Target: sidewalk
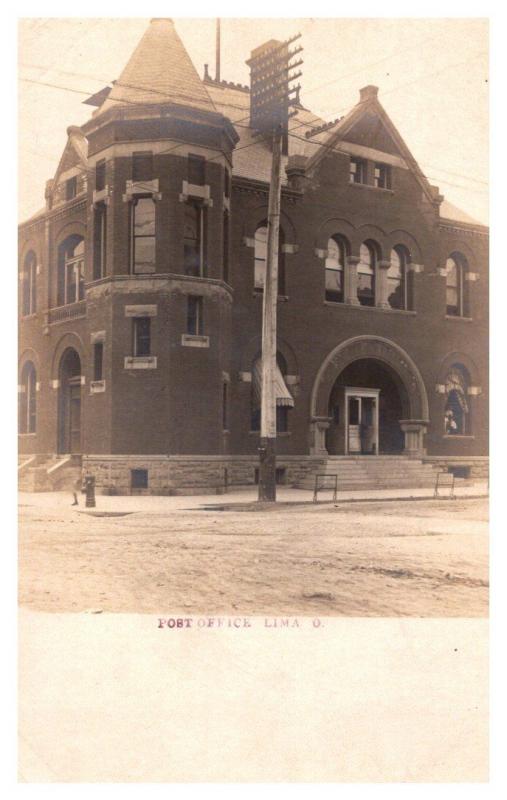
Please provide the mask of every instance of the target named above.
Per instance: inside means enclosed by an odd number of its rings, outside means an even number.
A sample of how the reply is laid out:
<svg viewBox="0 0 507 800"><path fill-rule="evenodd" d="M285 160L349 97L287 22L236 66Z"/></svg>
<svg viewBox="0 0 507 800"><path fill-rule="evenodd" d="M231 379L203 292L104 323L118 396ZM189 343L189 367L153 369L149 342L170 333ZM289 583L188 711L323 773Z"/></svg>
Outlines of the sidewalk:
<svg viewBox="0 0 507 800"><path fill-rule="evenodd" d="M149 515L157 515L169 513L173 511L189 511L204 510L210 506L227 507L237 505L239 511L247 504L254 503L257 499L257 487L253 485L251 489L232 490L223 495L209 494L186 496L109 496L97 495L95 511L126 513L142 512ZM350 490L337 492L337 503L347 502L433 499L433 488L396 488L373 490ZM19 507L28 506L44 509L58 509L62 511L84 512L85 510L85 496L80 494L78 507L71 507L72 499L70 492L35 493L19 492ZM277 500L281 509L302 504L310 504L314 508L332 502L332 492L328 490L319 492L318 505L313 504L313 491L286 487L277 487ZM455 496L461 499L483 497L488 497L488 485L486 481L477 481L471 485L455 488ZM449 495L449 488L439 489L441 499L446 499Z"/></svg>

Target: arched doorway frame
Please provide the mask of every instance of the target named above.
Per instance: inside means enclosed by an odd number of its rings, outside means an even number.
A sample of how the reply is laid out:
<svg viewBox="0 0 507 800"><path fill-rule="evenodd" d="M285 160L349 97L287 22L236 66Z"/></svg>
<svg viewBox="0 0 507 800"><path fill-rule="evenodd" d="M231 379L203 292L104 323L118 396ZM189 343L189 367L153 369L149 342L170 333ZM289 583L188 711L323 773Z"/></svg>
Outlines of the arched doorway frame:
<svg viewBox="0 0 507 800"><path fill-rule="evenodd" d="M58 414L57 437L57 452L63 454L80 454L82 450L82 356L74 346L68 345L61 353L58 364ZM73 356L77 357L79 364L79 371L69 377L65 373L66 360Z"/></svg>
<svg viewBox="0 0 507 800"><path fill-rule="evenodd" d="M325 443L325 433L330 423L328 412L329 396L334 383L343 370L356 360L371 359L382 362L392 370L404 388L406 401L405 419L400 420L400 425L405 437L404 454L419 456L424 453L424 434L429 423L429 408L427 394L423 379L415 363L405 350L393 341L383 337L367 335L361 335L346 340L338 345L326 356L317 372L312 389L310 405L310 454L327 455Z"/></svg>

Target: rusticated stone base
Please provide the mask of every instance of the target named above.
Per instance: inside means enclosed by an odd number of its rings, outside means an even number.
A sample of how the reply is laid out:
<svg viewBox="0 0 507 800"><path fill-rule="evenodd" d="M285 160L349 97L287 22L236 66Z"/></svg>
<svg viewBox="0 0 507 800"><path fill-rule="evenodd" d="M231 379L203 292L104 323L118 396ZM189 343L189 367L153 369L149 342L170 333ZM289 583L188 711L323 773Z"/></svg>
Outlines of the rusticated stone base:
<svg viewBox="0 0 507 800"><path fill-rule="evenodd" d="M469 475L470 479L481 480L485 480L489 479L489 457L485 456L423 456L423 463L430 463L441 467L445 470L451 468L460 467L469 469Z"/></svg>
<svg viewBox="0 0 507 800"><path fill-rule="evenodd" d="M164 495L214 493L225 493L228 488L255 485L259 459L255 456L224 456L100 455L83 456L83 471L93 474L96 480L97 493L122 495L141 494ZM308 475L312 475L323 460L312 456L279 456L277 460L278 482L290 486L300 483ZM147 488L132 488L132 470L147 470Z"/></svg>

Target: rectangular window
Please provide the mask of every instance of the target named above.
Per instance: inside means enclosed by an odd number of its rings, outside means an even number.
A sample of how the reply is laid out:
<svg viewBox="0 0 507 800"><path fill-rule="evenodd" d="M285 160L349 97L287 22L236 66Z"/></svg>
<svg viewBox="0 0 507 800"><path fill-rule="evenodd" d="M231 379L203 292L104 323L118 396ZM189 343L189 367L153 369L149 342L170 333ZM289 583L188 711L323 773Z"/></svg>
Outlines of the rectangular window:
<svg viewBox="0 0 507 800"><path fill-rule="evenodd" d="M203 314L203 297L190 295L187 300L187 333L190 335L204 335Z"/></svg>
<svg viewBox="0 0 507 800"><path fill-rule="evenodd" d="M375 164L374 171L374 184L376 188L391 189L391 182L390 167L386 165L382 164Z"/></svg>
<svg viewBox="0 0 507 800"><path fill-rule="evenodd" d="M106 225L107 215L106 206L101 202L94 210L94 244L93 257L94 261L93 266L93 279L97 280L105 276L106 268Z"/></svg>
<svg viewBox="0 0 507 800"><path fill-rule="evenodd" d="M137 274L148 274L156 272L156 214L155 203L151 197L137 197L132 205L131 227L132 233L131 245L132 249L132 264L133 272Z"/></svg>
<svg viewBox="0 0 507 800"><path fill-rule="evenodd" d="M186 275L197 277L204 277L206 273L205 252L206 245L205 238L205 223L206 217L205 208L198 203L186 203L184 213L184 267Z"/></svg>
<svg viewBox="0 0 507 800"><path fill-rule="evenodd" d="M99 342L94 344L93 353L93 367L94 381L99 381L103 380L103 343Z"/></svg>
<svg viewBox="0 0 507 800"><path fill-rule="evenodd" d="M131 489L148 489L148 469L131 469Z"/></svg>
<svg viewBox="0 0 507 800"><path fill-rule="evenodd" d="M366 162L359 158L351 157L350 162L350 182L362 184L366 183Z"/></svg>
<svg viewBox="0 0 507 800"><path fill-rule="evenodd" d="M139 317L133 319L133 357L149 356L151 349L151 321L150 317Z"/></svg>
<svg viewBox="0 0 507 800"><path fill-rule="evenodd" d="M231 197L230 196L230 175L229 170L225 167L224 174L224 196L227 198Z"/></svg>
<svg viewBox="0 0 507 800"><path fill-rule="evenodd" d="M205 158L201 156L189 154L188 159L188 182L191 184L201 186L205 184Z"/></svg>
<svg viewBox="0 0 507 800"><path fill-rule="evenodd" d="M65 199L68 201L76 197L77 193L77 177L75 176L65 181Z"/></svg>
<svg viewBox="0 0 507 800"><path fill-rule="evenodd" d="M104 191L106 184L106 163L105 159L101 159L96 163L95 172L95 187L96 191Z"/></svg>
<svg viewBox="0 0 507 800"><path fill-rule="evenodd" d="M228 430L228 386L227 382L223 382L222 393L222 424L223 430Z"/></svg>
<svg viewBox="0 0 507 800"><path fill-rule="evenodd" d="M153 178L153 153L150 151L144 151L140 152L134 152L132 155L132 180L137 182L140 181L151 181Z"/></svg>
<svg viewBox="0 0 507 800"><path fill-rule="evenodd" d="M226 212L224 212L223 217L223 280L228 283L229 277L229 214Z"/></svg>

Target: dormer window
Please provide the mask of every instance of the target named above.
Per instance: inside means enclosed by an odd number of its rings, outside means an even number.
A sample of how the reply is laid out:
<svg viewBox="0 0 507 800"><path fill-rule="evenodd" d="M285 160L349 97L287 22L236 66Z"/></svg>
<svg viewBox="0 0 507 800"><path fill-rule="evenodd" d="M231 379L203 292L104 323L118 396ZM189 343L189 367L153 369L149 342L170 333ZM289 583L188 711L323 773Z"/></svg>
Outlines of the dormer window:
<svg viewBox="0 0 507 800"><path fill-rule="evenodd" d="M376 163L374 169L374 184L376 188L389 189L391 188L391 179L390 168L388 165Z"/></svg>
<svg viewBox="0 0 507 800"><path fill-rule="evenodd" d="M65 196L66 202L76 197L77 193L77 178L78 177L74 176L65 181Z"/></svg>
<svg viewBox="0 0 507 800"><path fill-rule="evenodd" d="M350 182L362 184L366 183L366 162L363 160L358 158L352 157L350 160Z"/></svg>

